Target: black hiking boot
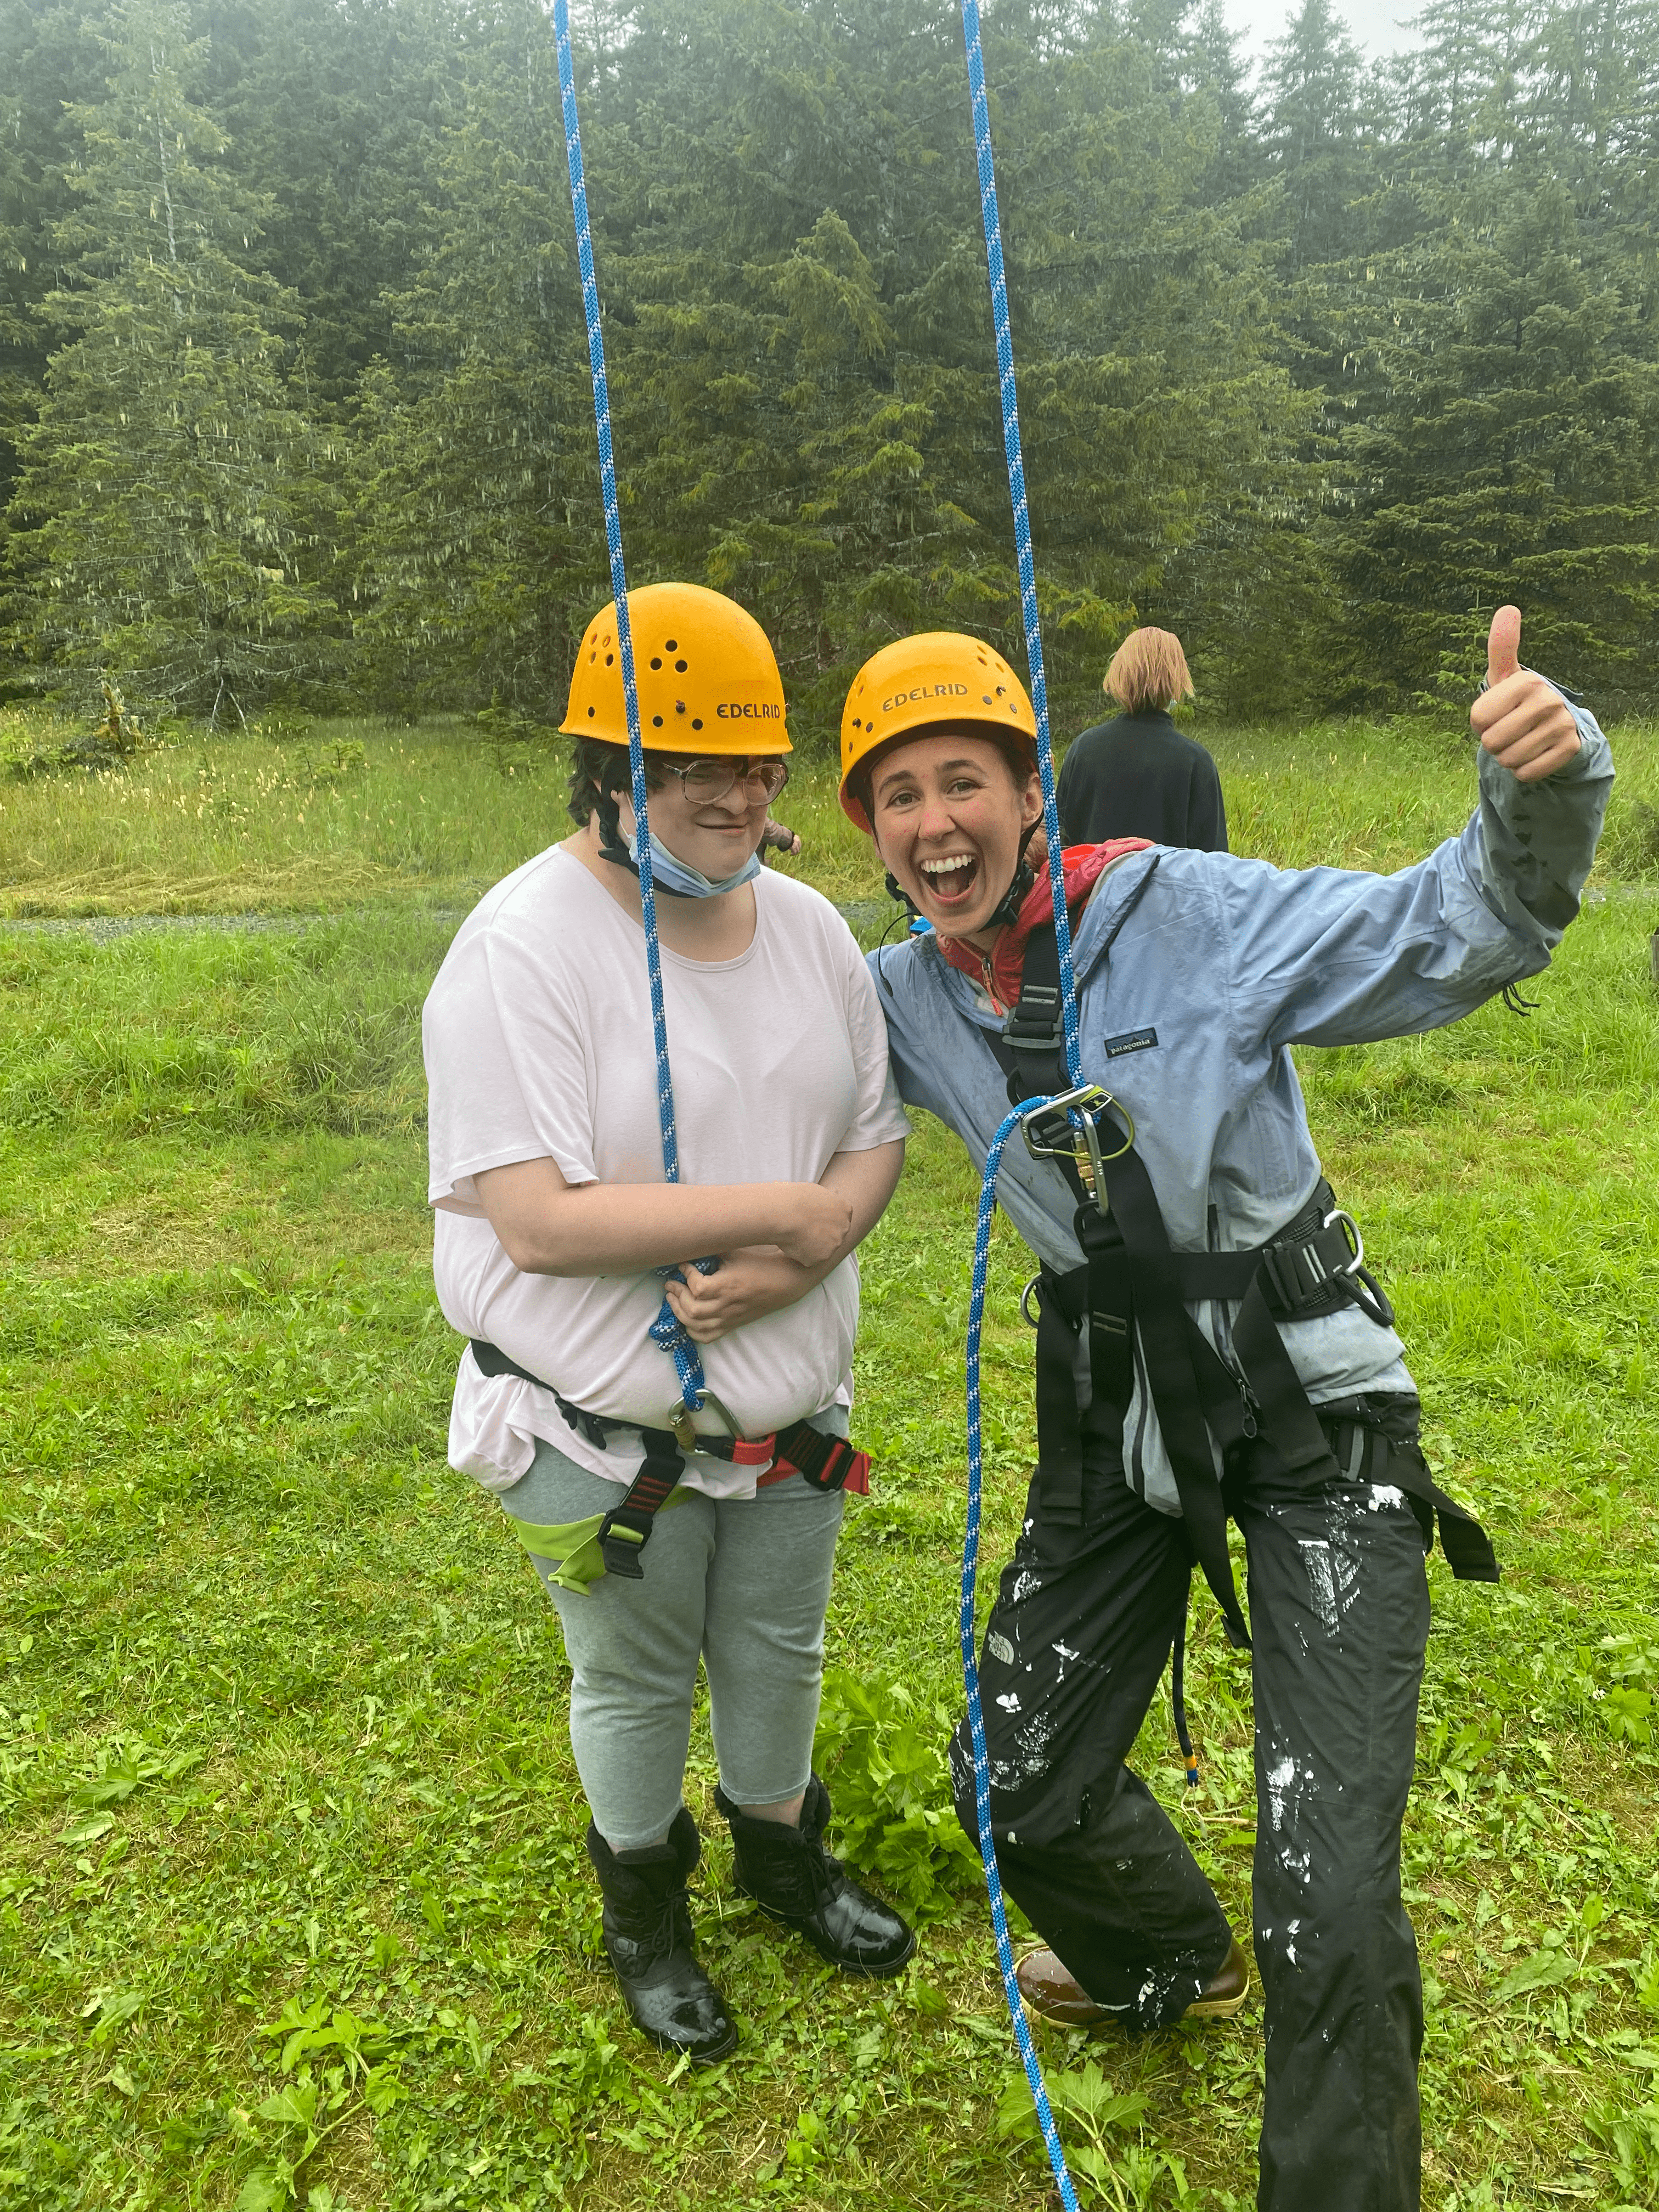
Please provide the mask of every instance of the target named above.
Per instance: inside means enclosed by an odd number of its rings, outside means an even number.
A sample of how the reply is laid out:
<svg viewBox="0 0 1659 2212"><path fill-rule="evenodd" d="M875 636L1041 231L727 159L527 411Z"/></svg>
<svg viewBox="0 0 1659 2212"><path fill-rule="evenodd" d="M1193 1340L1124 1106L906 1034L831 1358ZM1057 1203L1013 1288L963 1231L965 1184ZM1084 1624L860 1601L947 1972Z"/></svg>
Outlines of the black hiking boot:
<svg viewBox="0 0 1659 2212"><path fill-rule="evenodd" d="M591 1822L586 1844L604 1893L603 1926L605 1948L630 2016L641 2031L663 2048L688 2053L696 2063L710 2063L726 2056L737 2045L738 2032L720 1994L702 1969L695 1955L686 1884L699 1859L699 1835L690 1811L682 1805L664 1844L615 1854Z"/></svg>
<svg viewBox="0 0 1659 2212"><path fill-rule="evenodd" d="M717 1788L715 1803L731 1825L736 1887L757 1903L764 1912L802 1935L830 1965L854 1972L883 1978L899 1972L915 1951L916 1937L900 1916L846 1875L841 1863L823 1845L822 1836L831 1807L825 1784L814 1774L805 1792L799 1827L744 1814Z"/></svg>

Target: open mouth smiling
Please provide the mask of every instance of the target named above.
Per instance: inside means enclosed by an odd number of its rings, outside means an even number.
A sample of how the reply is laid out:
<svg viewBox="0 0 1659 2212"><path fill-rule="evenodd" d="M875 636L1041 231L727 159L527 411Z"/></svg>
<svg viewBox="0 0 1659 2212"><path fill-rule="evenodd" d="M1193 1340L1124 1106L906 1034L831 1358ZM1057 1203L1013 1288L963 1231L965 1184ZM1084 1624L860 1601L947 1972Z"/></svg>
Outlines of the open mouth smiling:
<svg viewBox="0 0 1659 2212"><path fill-rule="evenodd" d="M920 861L918 868L931 899L947 909L961 902L970 895L980 872L980 859L976 854L959 852Z"/></svg>

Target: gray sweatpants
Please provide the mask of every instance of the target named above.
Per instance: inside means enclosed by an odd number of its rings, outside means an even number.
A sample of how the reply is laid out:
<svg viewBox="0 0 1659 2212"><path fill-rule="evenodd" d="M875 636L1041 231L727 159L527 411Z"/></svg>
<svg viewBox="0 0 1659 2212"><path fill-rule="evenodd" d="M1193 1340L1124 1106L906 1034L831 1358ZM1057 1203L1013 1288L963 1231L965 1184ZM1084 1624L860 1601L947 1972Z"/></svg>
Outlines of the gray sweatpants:
<svg viewBox="0 0 1659 2212"><path fill-rule="evenodd" d="M844 1498L793 1476L744 1500L714 1500L693 1491L656 1517L638 1583L605 1575L583 1595L546 1583L560 1617L572 1673L571 1744L595 1824L613 1850L645 1847L662 1840L680 1806L699 1656L706 1670L720 1785L737 1804L757 1807L784 1802L806 1788L820 1693L824 1620ZM617 1483L588 1474L544 1439L528 1471L501 1499L509 1516L542 1525L568 1523L612 1508L622 1494Z"/></svg>

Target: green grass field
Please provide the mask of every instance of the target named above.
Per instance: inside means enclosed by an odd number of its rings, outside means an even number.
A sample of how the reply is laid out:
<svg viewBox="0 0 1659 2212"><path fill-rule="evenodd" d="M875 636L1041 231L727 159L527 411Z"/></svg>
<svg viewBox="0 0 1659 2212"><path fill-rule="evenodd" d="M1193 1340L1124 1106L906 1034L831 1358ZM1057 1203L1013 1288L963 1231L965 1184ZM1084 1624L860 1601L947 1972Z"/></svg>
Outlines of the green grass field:
<svg viewBox="0 0 1659 2212"><path fill-rule="evenodd" d="M896 1984L844 1984L732 1899L702 1724L688 1790L710 1836L699 1897L702 1947L743 2021L738 2055L710 2074L682 2073L629 2034L598 1948L556 1623L491 1501L443 1463L454 1344L431 1301L416 1014L459 913L486 883L562 832L555 764L494 760L462 727L354 726L296 744L183 746L113 776L0 783L0 2209L399 2208L1042 2207L1050 2185L1021 2113L982 1896L944 1806L939 1749L958 1698L953 1639L964 1451L960 1378L974 1183L952 1143L923 1126L896 1204L866 1249L858 1433L877 1455L876 1494L850 1507L832 1611L823 1755L856 1850L926 1921L918 1961ZM1647 940L1659 921L1659 741L1628 731L1601 884L1525 1022L1497 1007L1425 1041L1300 1056L1316 1137L1401 1309L1425 1395L1431 1456L1493 1530L1507 1569L1498 1590L1454 1584L1440 1563L1406 1874L1431 1996L1424 2081L1429 2207L1659 2206L1659 1941L1652 1695L1659 1652L1659 1262L1654 1231L1659 1020ZM1097 2203L1218 2212L1253 2201L1262 2024L1255 1999L1235 2024L1046 2047L1073 2148L1107 2152ZM1457 826L1473 789L1468 750L1448 735L1335 727L1217 736L1238 850L1393 866ZM1189 1682L1205 1784L1179 1815L1242 1929L1254 1827L1248 1675L1200 1601ZM998 1243L988 1381L992 1562L1011 1540L1033 1443L1018 1249ZM810 764L777 810L808 835L803 872L841 899L878 899L876 873ZM15 917L193 912L277 916L276 927L92 933ZM1164 1703L1149 1717L1140 1761L1173 1805L1180 1772Z"/></svg>

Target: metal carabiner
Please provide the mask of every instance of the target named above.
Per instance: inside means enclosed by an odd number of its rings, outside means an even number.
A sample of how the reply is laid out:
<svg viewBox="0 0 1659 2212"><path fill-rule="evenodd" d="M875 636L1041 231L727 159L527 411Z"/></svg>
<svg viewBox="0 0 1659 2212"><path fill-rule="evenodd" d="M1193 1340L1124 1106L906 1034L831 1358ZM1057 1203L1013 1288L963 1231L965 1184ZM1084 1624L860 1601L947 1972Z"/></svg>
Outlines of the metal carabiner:
<svg viewBox="0 0 1659 2212"><path fill-rule="evenodd" d="M1105 1164L1121 1157L1133 1146L1135 1133L1133 1120L1127 1109L1100 1085L1089 1084L1054 1097L1028 1116L1023 1128L1028 1152L1035 1158L1069 1158L1091 1195L1104 1212L1107 1207L1103 1170ZM1115 1108L1127 1125L1127 1133L1114 1151L1103 1152L1100 1140L1100 1117L1108 1107Z"/></svg>
<svg viewBox="0 0 1659 2212"><path fill-rule="evenodd" d="M682 1450L690 1454L699 1449L699 1433L694 1427L694 1410L687 1408L683 1401L670 1410L664 1425L672 1431ZM742 1440L743 1433L728 1409L713 1391L705 1387L698 1391L696 1412L712 1410L724 1424L727 1432L734 1439Z"/></svg>

